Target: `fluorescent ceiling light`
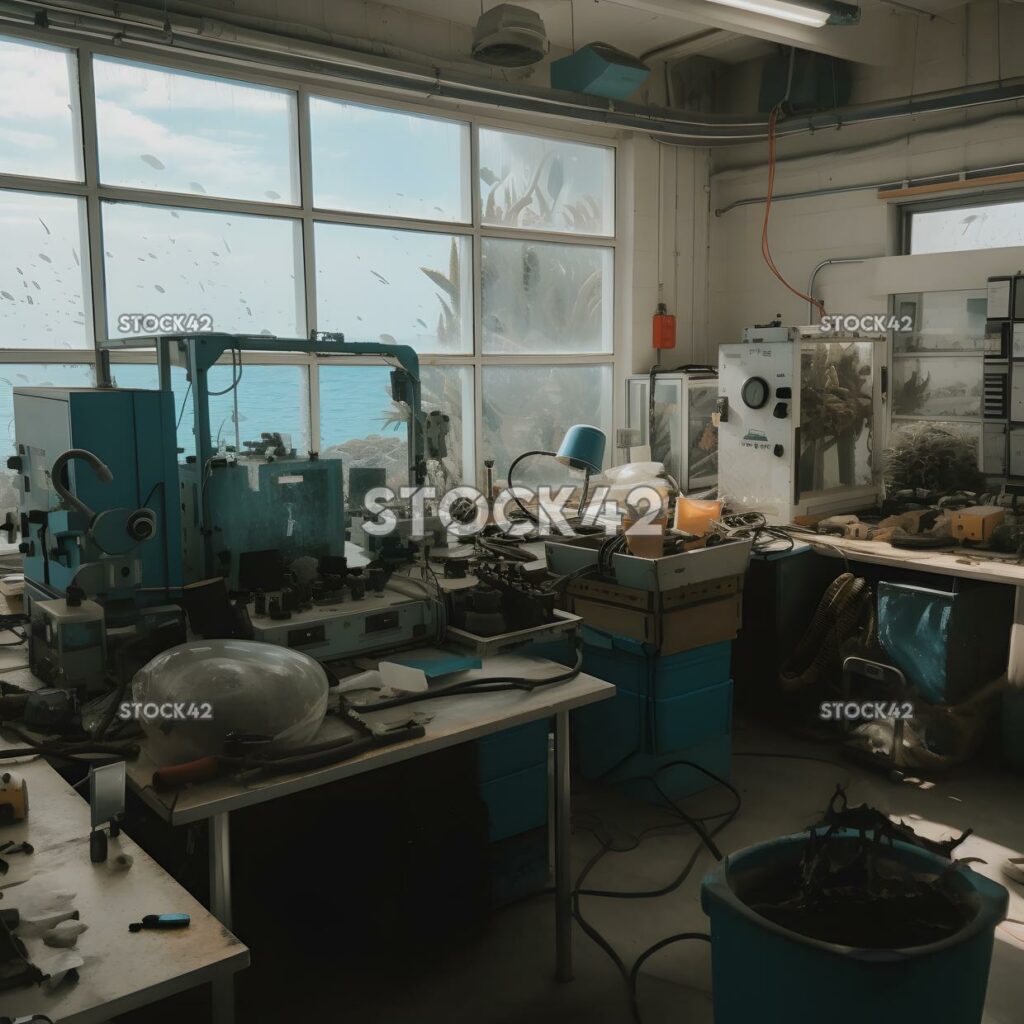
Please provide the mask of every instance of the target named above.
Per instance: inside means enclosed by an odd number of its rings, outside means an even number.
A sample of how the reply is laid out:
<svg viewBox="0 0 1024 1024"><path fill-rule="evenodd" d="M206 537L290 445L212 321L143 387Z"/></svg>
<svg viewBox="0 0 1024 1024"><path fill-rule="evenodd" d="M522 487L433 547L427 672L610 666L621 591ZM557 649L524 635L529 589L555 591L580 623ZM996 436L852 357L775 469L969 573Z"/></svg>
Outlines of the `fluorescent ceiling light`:
<svg viewBox="0 0 1024 1024"><path fill-rule="evenodd" d="M860 10L854 5L845 4L788 2L790 0L711 0L713 2L727 6L783 19L807 26L819 28L825 26L831 20L840 23L846 23L855 19Z"/></svg>

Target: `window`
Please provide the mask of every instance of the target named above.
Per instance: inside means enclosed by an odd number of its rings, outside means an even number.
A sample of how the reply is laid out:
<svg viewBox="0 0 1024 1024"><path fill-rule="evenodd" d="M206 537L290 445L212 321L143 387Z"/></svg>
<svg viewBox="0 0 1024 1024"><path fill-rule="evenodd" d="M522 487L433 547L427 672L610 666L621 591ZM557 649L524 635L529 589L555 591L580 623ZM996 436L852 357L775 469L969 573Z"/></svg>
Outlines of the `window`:
<svg viewBox="0 0 1024 1024"><path fill-rule="evenodd" d="M177 313L208 314L216 331L299 337L306 334L301 267L301 226L297 220L123 203L103 204L103 238L107 293L108 329L111 337L130 336L139 331L118 326L121 315Z"/></svg>
<svg viewBox="0 0 1024 1024"><path fill-rule="evenodd" d="M100 172L103 183L135 188L276 203L298 204L299 196L296 127L296 94L197 74L167 70L109 58L96 58L93 63Z"/></svg>
<svg viewBox="0 0 1024 1024"><path fill-rule="evenodd" d="M556 451L567 428L576 423L587 423L598 427L612 437L611 367L587 365L485 366L483 372L483 429L481 443L481 458L495 458L498 478L505 479L509 463L520 453L533 449ZM525 461L514 482L518 484L547 484L553 487L568 480L570 474L551 459Z"/></svg>
<svg viewBox="0 0 1024 1024"><path fill-rule="evenodd" d="M407 411L391 400L389 368L383 365L371 366L322 365L320 369L320 406L322 457L344 459L346 473L352 466L384 468L389 486L396 489L409 483L407 432ZM473 435L466 427L471 421L473 402L472 370L468 367L425 365L420 368L423 409L440 411L449 416L448 457L435 464L428 463L429 481L441 491L464 480L467 472L472 476L473 458Z"/></svg>
<svg viewBox="0 0 1024 1024"><path fill-rule="evenodd" d="M384 216L450 222L470 221L469 132L468 124L313 96L310 102L314 207Z"/></svg>
<svg viewBox="0 0 1024 1024"><path fill-rule="evenodd" d="M482 221L485 225L606 236L614 234L614 152L611 148L579 144L512 132L482 129L480 133L480 204Z"/></svg>
<svg viewBox="0 0 1024 1024"><path fill-rule="evenodd" d="M907 214L909 230L908 254L920 254L974 250L1024 245L1024 200L1018 199L1009 201L996 201L968 206L957 206L937 209L911 210Z"/></svg>
<svg viewBox="0 0 1024 1024"><path fill-rule="evenodd" d="M490 238L483 242L482 302L483 306L483 353L554 354L612 352L612 249Z"/></svg>
<svg viewBox="0 0 1024 1024"><path fill-rule="evenodd" d="M84 349L92 345L92 329L84 200L74 197L13 191L0 191L0 312L0 347L19 349Z"/></svg>
<svg viewBox="0 0 1024 1024"><path fill-rule="evenodd" d="M317 279L317 319L321 329L342 331L349 341L390 341L411 346L419 352L472 352L472 289L469 240L464 236L325 223L315 226Z"/></svg>
<svg viewBox="0 0 1024 1024"><path fill-rule="evenodd" d="M237 372L229 360L223 361L211 368L207 375L210 398L210 427L212 443L245 451L245 441L259 440L262 431L290 436L293 447L302 455L309 450L310 440L307 378L304 367L276 364L270 365L253 363L251 356L243 355L242 370L236 390L231 388ZM195 455L193 405L185 370L174 366L172 370L172 387L175 398L178 446L183 455ZM153 364L117 363L112 366L112 375L118 387L152 389L159 387L157 370Z"/></svg>
<svg viewBox="0 0 1024 1024"><path fill-rule="evenodd" d="M83 166L77 72L73 51L0 37L0 96L6 98L0 106L0 173L74 181L83 180Z"/></svg>
<svg viewBox="0 0 1024 1024"><path fill-rule="evenodd" d="M115 51L108 41L84 40L71 49L0 37L0 87L19 100L0 113L0 366L0 412L9 419L11 380L20 372L32 383L92 382L97 364L96 340L145 334L142 318L177 313L203 318L216 331L296 339L316 330L343 333L348 341L407 345L420 353L423 408L448 416L447 457L427 462L429 482L442 489L456 482L484 483L483 458L495 458L495 478L504 479L511 459L526 448L555 447L572 422L593 422L611 435L614 354L615 146L549 132L513 130L475 116L440 116L416 100L391 106L334 95L310 95L307 86L271 86L183 66L173 51L141 59L129 43ZM342 457L348 466L384 466L390 483L407 481L407 411L390 400L389 362L369 353L343 358L247 349L237 390L226 357L210 373L213 439L236 447L266 431L291 434L294 447ZM119 386L156 388L155 354L114 352L111 373ZM194 451L187 381L177 369L172 375L183 456ZM555 484L566 475L551 463L524 466L523 480ZM79 73L94 91L79 102Z"/></svg>

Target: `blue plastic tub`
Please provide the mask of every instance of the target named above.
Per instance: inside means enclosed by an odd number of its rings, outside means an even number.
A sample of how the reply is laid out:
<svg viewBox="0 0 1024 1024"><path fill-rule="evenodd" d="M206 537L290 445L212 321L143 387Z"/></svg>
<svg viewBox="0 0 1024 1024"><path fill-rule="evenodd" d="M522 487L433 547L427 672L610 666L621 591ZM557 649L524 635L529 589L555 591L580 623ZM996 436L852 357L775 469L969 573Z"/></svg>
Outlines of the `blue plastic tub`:
<svg viewBox="0 0 1024 1024"><path fill-rule="evenodd" d="M954 883L975 909L974 916L955 934L932 944L902 949L857 949L809 938L775 924L750 909L741 897L758 877L799 859L807 837L804 833L761 844L729 856L702 883L701 902L711 921L714 1024L781 1024L818 1019L834 1024L905 1024L918 1021L930 1024L981 1024L996 925L1007 917L1008 895L1003 887L963 865L955 869ZM918 871L939 874L951 867L947 859L906 844L896 843L889 849L893 857ZM847 833L843 838L856 842L856 833Z"/></svg>

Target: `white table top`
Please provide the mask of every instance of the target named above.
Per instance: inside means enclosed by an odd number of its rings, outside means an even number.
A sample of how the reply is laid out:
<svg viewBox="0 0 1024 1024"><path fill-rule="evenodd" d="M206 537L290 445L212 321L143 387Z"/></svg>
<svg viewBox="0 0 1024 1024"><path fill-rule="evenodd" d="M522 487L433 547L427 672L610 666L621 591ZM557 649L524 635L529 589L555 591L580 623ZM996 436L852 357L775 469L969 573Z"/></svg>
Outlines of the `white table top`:
<svg viewBox="0 0 1024 1024"><path fill-rule="evenodd" d="M424 737L375 750L349 760L302 772L249 778L244 784L231 775L169 792L156 792L150 784L157 765L148 757L144 742L141 756L127 764L129 782L147 803L171 825L185 824L353 776L611 697L615 691L614 685L583 673L566 682L530 691L515 690L432 699L381 712L369 717L382 722L404 720L417 711L429 716ZM446 677L445 682L461 679L505 676L540 679L565 673L565 666L520 654L504 654L484 658L482 668ZM329 715L316 739L316 743L349 734L349 729L339 719Z"/></svg>
<svg viewBox="0 0 1024 1024"><path fill-rule="evenodd" d="M800 535L799 539L820 554L875 564L1015 586L1024 586L1024 565L1018 563L1015 556L957 547L941 550L916 550L895 548L887 542L859 541L822 535L816 536Z"/></svg>
<svg viewBox="0 0 1024 1024"><path fill-rule="evenodd" d="M124 833L109 841L108 864L94 864L89 859L90 806L43 760L37 759L28 763L4 765L25 777L29 796L29 815L27 821L0 826L0 841L31 841L35 853L10 855L8 875L0 877L3 908L18 908L19 883L40 878L50 890L75 892L73 905L89 929L79 936L76 949L85 960L78 983L66 983L52 993L37 985L0 993L0 1016L16 1017L40 1012L63 1024L95 1024L248 966L249 950ZM191 925L183 930L129 932L128 925L147 913L189 913ZM134 864L126 871L111 871L109 863L119 852L130 854ZM55 954L38 939L29 939L29 956L39 949Z"/></svg>

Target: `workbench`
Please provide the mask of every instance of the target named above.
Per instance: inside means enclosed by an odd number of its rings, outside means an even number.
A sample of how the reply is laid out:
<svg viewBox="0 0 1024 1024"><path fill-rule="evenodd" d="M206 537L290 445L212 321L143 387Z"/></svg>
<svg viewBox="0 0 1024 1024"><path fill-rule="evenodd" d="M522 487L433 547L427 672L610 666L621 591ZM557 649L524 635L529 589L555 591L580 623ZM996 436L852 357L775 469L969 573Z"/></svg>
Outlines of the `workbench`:
<svg viewBox="0 0 1024 1024"><path fill-rule="evenodd" d="M1007 681L1010 686L1024 687L1024 566L1014 556L950 545L949 549L919 550L895 548L887 542L859 541L825 535L801 536L797 543L806 543L819 554L852 561L1011 586L1016 589L1007 668Z"/></svg>
<svg viewBox="0 0 1024 1024"><path fill-rule="evenodd" d="M31 842L35 852L10 856L10 871L0 878L3 907L17 909L19 883L42 878L52 890L74 892L73 906L89 929L79 936L75 949L85 958L77 982L66 981L52 992L35 985L0 993L0 1016L14 1018L39 1012L62 1024L97 1024L206 982L217 983L249 965L249 950L123 832L109 842L108 863L93 864L89 857L90 807L46 761L37 758L26 763L4 762L6 768L25 777L29 795L29 817L24 821L0 826L0 841ZM192 919L188 929L129 933L129 924L149 913L188 913ZM108 864L121 852L133 858L131 868L113 871Z"/></svg>
<svg viewBox="0 0 1024 1024"><path fill-rule="evenodd" d="M581 673L569 681L529 691L517 690L458 695L415 702L402 707L368 714L368 719L383 722L403 720L418 712L428 717L424 736L322 767L288 774L262 776L244 783L227 776L171 792L157 792L150 783L157 766L143 749L139 757L127 765L129 784L158 815L173 826L204 820L209 822L210 909L226 928L231 928L230 812L355 776L534 721L553 718L555 723L554 771L555 780L551 827L554 838L556 975L560 981L572 980L571 927L569 711L613 696L614 685ZM537 680L564 674L564 665L521 654L504 654L484 657L482 667L445 677L445 683L474 678L510 677ZM234 1019L233 979L227 978L214 983L214 1020L219 1024ZM338 719L329 715L314 742L325 742L348 734L348 728ZM403 652L410 657L422 652Z"/></svg>

